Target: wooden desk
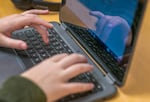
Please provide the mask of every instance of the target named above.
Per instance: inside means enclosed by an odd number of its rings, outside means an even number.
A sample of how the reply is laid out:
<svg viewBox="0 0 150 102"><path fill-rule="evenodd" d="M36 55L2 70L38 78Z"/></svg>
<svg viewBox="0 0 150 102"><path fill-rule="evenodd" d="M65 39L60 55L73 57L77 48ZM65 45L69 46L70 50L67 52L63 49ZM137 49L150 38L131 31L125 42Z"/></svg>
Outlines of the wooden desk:
<svg viewBox="0 0 150 102"><path fill-rule="evenodd" d="M11 1L12 0L0 0L0 18L5 16L17 13L19 13L23 12L23 11L16 8L14 6ZM42 18L48 21L59 21L58 12L52 12L48 15L41 16ZM57 1L61 1L59 0L54 0ZM48 0L51 1L53 0Z"/></svg>
<svg viewBox="0 0 150 102"><path fill-rule="evenodd" d="M109 99L105 100L105 102L150 102L150 63L150 24L150 1L148 1L148 5L145 13L144 20L143 20L139 34L140 34L138 41L133 59L127 79L126 83L122 88L118 88L118 94L113 97ZM0 3L0 8L1 6L0 13L0 17L3 17L11 14L18 13L22 12L22 11L15 8L10 1L11 0L1 0ZM59 21L58 17L58 13L51 13L51 14L43 16L40 16L44 19L48 21ZM99 102L101 101L96 101Z"/></svg>

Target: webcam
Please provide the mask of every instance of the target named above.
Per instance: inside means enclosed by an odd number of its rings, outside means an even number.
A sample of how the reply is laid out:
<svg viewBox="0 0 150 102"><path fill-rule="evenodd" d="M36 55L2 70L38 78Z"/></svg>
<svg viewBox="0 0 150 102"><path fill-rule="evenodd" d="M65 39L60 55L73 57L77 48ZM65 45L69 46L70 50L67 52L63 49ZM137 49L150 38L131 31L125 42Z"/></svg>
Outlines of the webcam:
<svg viewBox="0 0 150 102"><path fill-rule="evenodd" d="M11 0L15 6L16 8L24 10L35 9L47 9L51 11L59 11L61 7L61 3L55 2L49 2L41 0Z"/></svg>

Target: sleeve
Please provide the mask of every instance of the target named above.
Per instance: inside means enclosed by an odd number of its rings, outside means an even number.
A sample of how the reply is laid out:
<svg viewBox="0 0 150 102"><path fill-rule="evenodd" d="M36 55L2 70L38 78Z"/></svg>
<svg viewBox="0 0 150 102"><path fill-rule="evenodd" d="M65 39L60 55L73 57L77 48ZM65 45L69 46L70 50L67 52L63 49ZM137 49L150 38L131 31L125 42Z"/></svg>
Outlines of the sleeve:
<svg viewBox="0 0 150 102"><path fill-rule="evenodd" d="M46 96L44 92L36 85L31 81L27 79L20 76L14 76L10 78L3 84L3 85L0 90L0 102L46 102Z"/></svg>

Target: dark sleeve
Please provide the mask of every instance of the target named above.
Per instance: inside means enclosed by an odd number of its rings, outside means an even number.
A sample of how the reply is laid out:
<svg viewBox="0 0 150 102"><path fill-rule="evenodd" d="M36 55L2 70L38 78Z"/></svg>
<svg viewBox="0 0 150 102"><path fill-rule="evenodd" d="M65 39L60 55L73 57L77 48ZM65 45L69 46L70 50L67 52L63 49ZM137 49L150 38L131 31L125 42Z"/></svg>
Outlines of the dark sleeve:
<svg viewBox="0 0 150 102"><path fill-rule="evenodd" d="M46 95L44 93L39 87L29 80L20 76L14 76L10 78L3 84L3 85L0 90L0 102L46 102Z"/></svg>

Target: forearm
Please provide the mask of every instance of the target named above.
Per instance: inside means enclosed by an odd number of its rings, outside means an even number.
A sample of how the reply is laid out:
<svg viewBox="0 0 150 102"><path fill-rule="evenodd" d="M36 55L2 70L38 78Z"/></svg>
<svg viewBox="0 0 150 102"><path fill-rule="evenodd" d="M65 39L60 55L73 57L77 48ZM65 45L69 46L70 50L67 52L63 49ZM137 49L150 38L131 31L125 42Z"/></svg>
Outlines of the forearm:
<svg viewBox="0 0 150 102"><path fill-rule="evenodd" d="M14 76L16 77L12 77L5 82L0 90L0 102L46 102L46 97L43 91L37 86L32 82L29 80L25 78L18 76Z"/></svg>

